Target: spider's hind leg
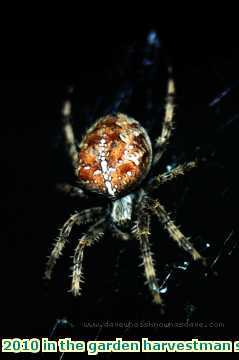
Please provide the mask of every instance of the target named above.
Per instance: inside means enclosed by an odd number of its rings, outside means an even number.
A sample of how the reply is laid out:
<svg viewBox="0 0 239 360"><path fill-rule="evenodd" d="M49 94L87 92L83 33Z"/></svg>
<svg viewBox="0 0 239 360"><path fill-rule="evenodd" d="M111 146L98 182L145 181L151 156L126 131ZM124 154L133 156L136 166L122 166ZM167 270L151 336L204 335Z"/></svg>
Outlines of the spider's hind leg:
<svg viewBox="0 0 239 360"><path fill-rule="evenodd" d="M173 122L174 112L175 104L174 106L175 88L175 84L172 76L171 75L172 70L169 67L169 76L167 88L167 94L166 98L165 113L162 128L161 135L156 139L155 148L155 153L153 161L153 164L155 164L159 161L167 147L173 128Z"/></svg>
<svg viewBox="0 0 239 360"><path fill-rule="evenodd" d="M171 181L175 179L180 175L184 175L198 166L198 160L193 160L195 161L191 161L184 164L179 165L173 169L169 171L154 177L149 181L147 187L146 185L146 190L150 192L157 188L162 184Z"/></svg>
<svg viewBox="0 0 239 360"><path fill-rule="evenodd" d="M52 251L49 257L46 265L45 276L46 279L51 279L52 272L57 260L61 255L64 247L68 239L74 225L80 225L84 223L88 223L93 222L95 218L99 218L99 217L102 213L102 208L100 207L94 207L96 208L87 209L73 215L67 220L63 226L60 231L59 237L57 239L55 243Z"/></svg>
<svg viewBox="0 0 239 360"><path fill-rule="evenodd" d="M64 102L63 104L61 113L62 117L63 130L65 142L68 154L69 157L72 163L73 168L74 170L78 159L78 154L77 145L75 137L73 128L71 123L72 109L72 104L70 98L73 91L73 88L70 87L68 90L68 97Z"/></svg>
<svg viewBox="0 0 239 360"><path fill-rule="evenodd" d="M73 265L72 270L73 268L71 289L70 291L74 294L73 295L77 296L81 294L81 284L83 281L83 277L82 270L84 250L86 246L90 246L104 235L105 223L105 217L103 217L95 224L91 226L87 233L83 235L80 239L75 251L73 258Z"/></svg>

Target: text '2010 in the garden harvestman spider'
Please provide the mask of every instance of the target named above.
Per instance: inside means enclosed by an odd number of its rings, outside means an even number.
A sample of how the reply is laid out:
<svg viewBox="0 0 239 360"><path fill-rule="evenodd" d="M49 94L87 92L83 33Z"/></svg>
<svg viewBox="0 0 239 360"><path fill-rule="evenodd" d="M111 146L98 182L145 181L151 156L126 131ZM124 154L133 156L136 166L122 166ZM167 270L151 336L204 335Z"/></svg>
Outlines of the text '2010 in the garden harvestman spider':
<svg viewBox="0 0 239 360"><path fill-rule="evenodd" d="M164 207L158 199L154 199L151 195L158 186L164 183L175 179L179 175L183 175L197 166L197 160L179 165L168 172L151 177L148 172L157 165L165 151L169 142L173 127L174 110L175 86L171 67L168 76L165 112L160 135L152 143L146 130L133 118L128 115L119 112L111 113L100 118L89 128L78 147L71 122L72 114L72 105L70 99L65 100L62 110L63 130L68 153L72 163L79 186L65 185L63 190L69 193L73 193L81 198L85 196L85 191L93 195L97 193L109 199L107 207L94 207L75 213L66 221L61 230L47 263L45 278L50 279L57 260L61 254L71 232L73 226L89 223L93 223L86 234L82 235L75 249L73 260L73 266L71 290L74 295L80 295L82 288L82 270L84 250L102 237L107 226L119 238L126 239L135 238L139 245L142 256L146 281L154 302L162 305L162 300L150 243L150 220L152 215L156 217L169 235L177 244L191 255L194 260L201 260L205 262L203 258L188 239L175 224Z"/></svg>

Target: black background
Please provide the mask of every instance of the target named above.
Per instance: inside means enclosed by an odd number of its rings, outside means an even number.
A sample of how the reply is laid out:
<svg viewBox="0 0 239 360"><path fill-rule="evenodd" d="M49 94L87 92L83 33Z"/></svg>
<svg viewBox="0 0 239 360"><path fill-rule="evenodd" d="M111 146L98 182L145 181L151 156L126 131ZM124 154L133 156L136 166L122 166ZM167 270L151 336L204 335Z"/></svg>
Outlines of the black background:
<svg viewBox="0 0 239 360"><path fill-rule="evenodd" d="M56 267L52 282L46 283L43 279L45 261L58 230L68 216L75 210L94 204L94 200L84 203L74 199L69 199L56 191L56 182L73 181L70 165L65 154L61 136L60 111L66 88L69 83L76 83L76 94L74 99L78 104L79 135L88 126L87 114L94 108L97 97L101 95L105 104L109 104L118 81L111 78L119 69L131 44L136 43L139 50L151 26L119 28L110 26L108 30L87 28L79 31L79 35L73 45L64 38L56 43L52 37L52 49L45 51L38 40L24 63L19 49L17 67L20 69L30 63L41 80L1 80L0 110L1 114L1 207L2 211L1 242L3 261L1 298L4 321L3 337L48 337L58 319L66 318L70 323L58 325L53 337L71 336L77 339L94 339L98 333L98 327L86 328L83 321L113 321L113 327L103 327L97 336L104 340L119 336L130 340L145 336L154 339L184 339L188 338L233 340L237 337L238 301L237 285L238 263L238 105L239 100L238 47L235 31L217 25L204 33L193 28L182 31L178 26L177 31L158 26L157 22L152 25L158 32L163 47L162 56L166 53L172 59L177 87L177 106L176 129L168 152L162 162L161 171L173 161L190 160L196 155L195 150L208 161L192 173L161 190L160 197L184 232L192 237L207 257L210 266L221 251L220 259L208 270L192 263L186 271L174 270L165 298L165 315L161 314L159 308L152 304L147 288L143 283L142 268L138 268L139 254L136 242L127 243L112 241L110 234L93 248L89 249L85 258L85 280L83 296L75 299L68 293L71 258L80 229L74 232L72 240ZM157 223L153 222L152 239L159 277L161 283L170 270L188 259L187 255L173 245ZM140 327L140 322L184 322L188 320L197 323L223 323L224 327L176 327L166 328ZM65 80L42 80L41 70L49 65L51 75L57 70L57 77ZM132 321L139 325L127 329L116 324L121 321ZM209 104L229 87L231 91L213 106ZM161 105L164 101L161 83L159 90ZM204 249L208 242L211 248Z"/></svg>

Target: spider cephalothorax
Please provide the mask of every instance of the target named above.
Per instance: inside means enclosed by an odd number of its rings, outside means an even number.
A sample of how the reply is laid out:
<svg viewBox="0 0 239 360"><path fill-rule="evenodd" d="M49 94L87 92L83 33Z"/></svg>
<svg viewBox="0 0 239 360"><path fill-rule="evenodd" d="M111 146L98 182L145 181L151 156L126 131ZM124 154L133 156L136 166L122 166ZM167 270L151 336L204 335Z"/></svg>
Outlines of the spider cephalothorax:
<svg viewBox="0 0 239 360"><path fill-rule="evenodd" d="M149 239L150 233L150 217L155 216L172 239L181 247L191 255L194 260L203 259L198 252L175 224L159 200L151 195L158 186L177 177L194 168L197 164L195 160L178 166L168 172L153 177L149 176L150 170L156 166L167 147L173 127L175 84L169 68L169 77L167 89L165 112L161 133L152 143L145 129L134 119L125 114L118 112L101 117L87 131L78 148L71 123L71 100L66 100L63 106L62 114L64 134L69 156L72 162L79 186L64 185L63 190L80 197L87 196L83 190L87 190L87 195L97 193L109 199L109 204L107 209L99 206L78 212L71 216L63 226L48 261L46 271L46 278L51 278L51 274L57 260L61 253L74 225L80 225L84 223L93 223L86 234L82 235L76 247L73 259L73 269L71 290L75 296L81 294L83 253L86 246L90 246L103 235L107 226L118 238L125 239L135 238L139 244L142 256L146 281L155 303L161 304L162 301ZM150 36L148 44L152 47L157 46L157 42L152 42Z"/></svg>

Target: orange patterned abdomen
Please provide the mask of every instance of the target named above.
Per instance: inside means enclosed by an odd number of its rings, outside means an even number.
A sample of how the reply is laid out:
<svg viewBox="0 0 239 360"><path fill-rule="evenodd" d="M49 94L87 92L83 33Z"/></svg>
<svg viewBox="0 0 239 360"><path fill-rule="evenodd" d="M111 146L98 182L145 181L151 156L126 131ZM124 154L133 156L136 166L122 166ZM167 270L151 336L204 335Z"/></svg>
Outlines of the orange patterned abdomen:
<svg viewBox="0 0 239 360"><path fill-rule="evenodd" d="M77 170L77 175L83 187L87 189L109 197L120 197L141 182L148 172L150 168L152 157L152 147L148 136L144 128L135 120L123 114L119 113L115 115L108 115L99 119L87 132L80 145L80 149Z"/></svg>

